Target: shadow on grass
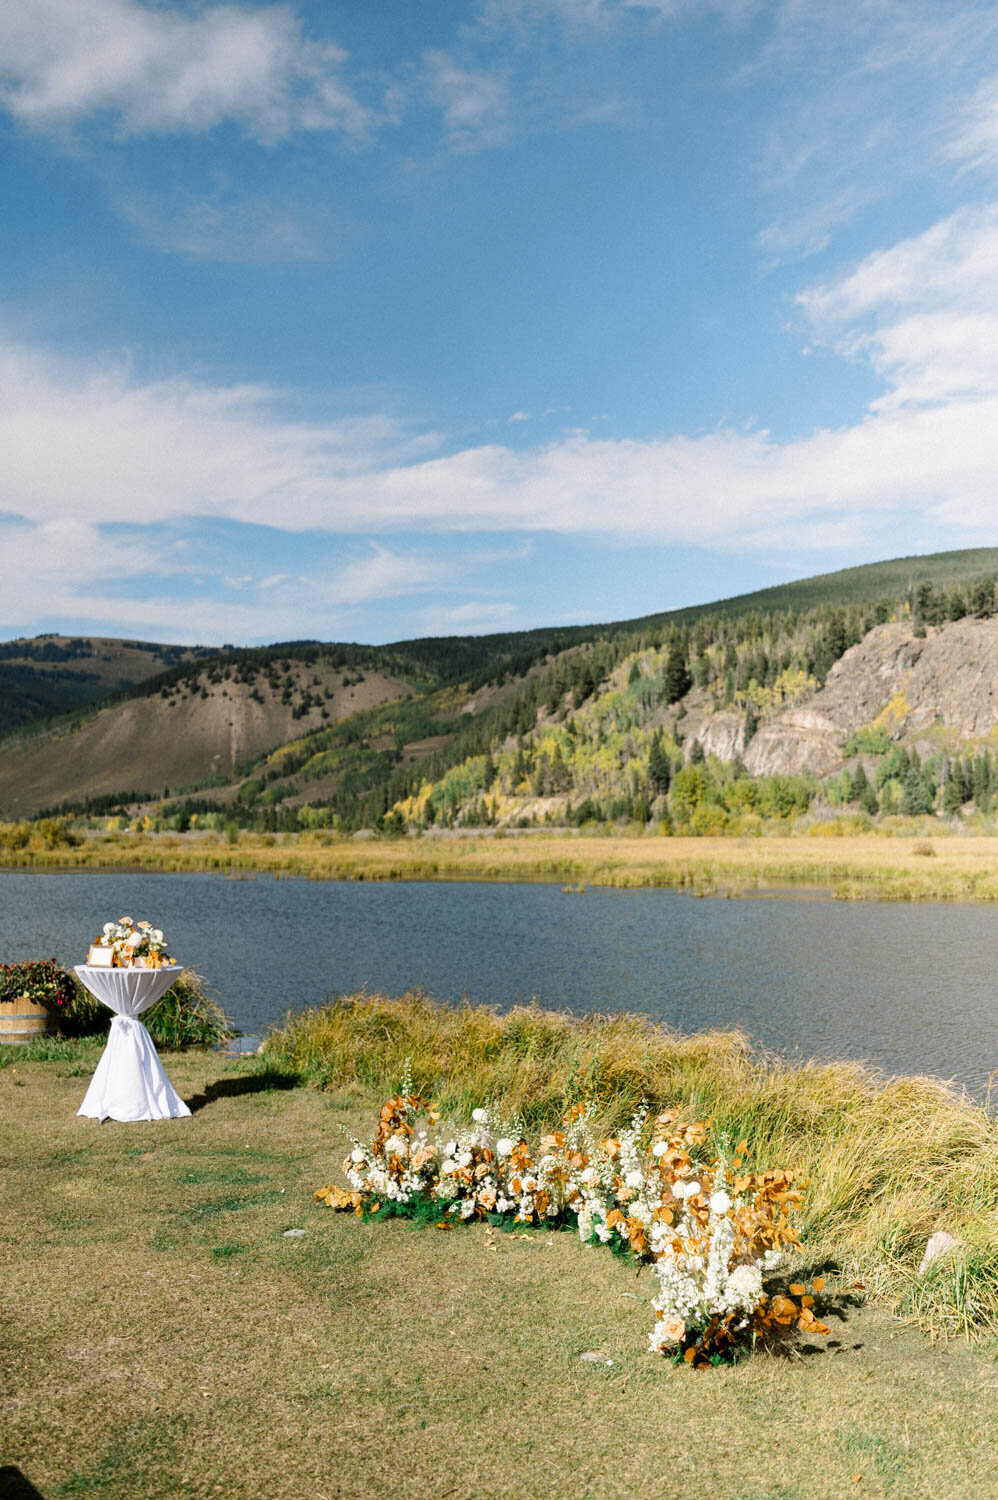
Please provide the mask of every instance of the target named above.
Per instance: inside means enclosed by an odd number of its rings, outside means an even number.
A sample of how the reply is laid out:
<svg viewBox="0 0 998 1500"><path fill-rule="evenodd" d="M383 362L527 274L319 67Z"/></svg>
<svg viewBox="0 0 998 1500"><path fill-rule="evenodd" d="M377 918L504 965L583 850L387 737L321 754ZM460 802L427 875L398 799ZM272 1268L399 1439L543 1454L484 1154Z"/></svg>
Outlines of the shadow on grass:
<svg viewBox="0 0 998 1500"><path fill-rule="evenodd" d="M44 1500L43 1496L15 1465L2 1465L0 1469L0 1495L5 1500Z"/></svg>
<svg viewBox="0 0 998 1500"><path fill-rule="evenodd" d="M218 1100L252 1094L280 1090L290 1090L299 1086L300 1080L297 1074L275 1070L268 1070L244 1076L224 1078L207 1085L203 1092L195 1095L185 1101L193 1114Z"/></svg>
<svg viewBox="0 0 998 1500"><path fill-rule="evenodd" d="M815 1314L830 1328L830 1336L817 1336L814 1342L804 1342L797 1329L789 1330L787 1336L774 1342L770 1350L775 1354L807 1358L816 1356L855 1353L864 1347L862 1339L851 1341L846 1335L850 1312L860 1309L864 1304L863 1299L850 1292L841 1292L816 1299ZM833 1336L836 1331L831 1325L836 1321L840 1326L841 1337Z"/></svg>

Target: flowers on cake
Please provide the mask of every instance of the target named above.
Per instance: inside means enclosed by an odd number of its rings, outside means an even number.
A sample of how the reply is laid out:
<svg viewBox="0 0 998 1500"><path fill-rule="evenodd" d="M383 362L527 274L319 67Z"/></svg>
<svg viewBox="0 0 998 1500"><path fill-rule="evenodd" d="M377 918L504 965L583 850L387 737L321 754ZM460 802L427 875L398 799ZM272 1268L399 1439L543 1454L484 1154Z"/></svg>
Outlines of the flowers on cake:
<svg viewBox="0 0 998 1500"><path fill-rule="evenodd" d="M87 961L89 965L100 967L141 967L157 969L173 962L168 954L163 932L147 921L133 922L132 917L126 916L115 922L106 922L99 937L90 948Z"/></svg>

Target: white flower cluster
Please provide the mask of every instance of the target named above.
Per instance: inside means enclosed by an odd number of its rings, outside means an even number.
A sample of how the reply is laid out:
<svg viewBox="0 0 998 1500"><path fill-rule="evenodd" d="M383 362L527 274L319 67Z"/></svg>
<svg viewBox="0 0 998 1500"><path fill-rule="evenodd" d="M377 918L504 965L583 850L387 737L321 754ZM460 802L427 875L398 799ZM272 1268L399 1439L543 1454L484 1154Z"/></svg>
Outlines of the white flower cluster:
<svg viewBox="0 0 998 1500"><path fill-rule="evenodd" d="M736 1152L730 1163L706 1153L707 1126L681 1123L675 1110L654 1119L649 1145L646 1110L639 1110L618 1137L596 1139L580 1105L566 1114L562 1128L544 1136L532 1151L518 1122L505 1122L488 1108L474 1109L470 1127L435 1140L415 1121L425 1102L409 1094L408 1078L402 1092L383 1107L377 1137L371 1149L357 1143L344 1165L352 1195L335 1188L320 1189L316 1196L336 1207L363 1210L384 1202L409 1203L415 1196L440 1207L444 1216L465 1220L496 1214L535 1224L575 1223L584 1244L616 1242L653 1265L660 1291L652 1304L658 1317L648 1345L655 1352L687 1347L686 1359L731 1342L764 1307L763 1275L782 1262L785 1247L800 1243L786 1213L801 1201L788 1172L746 1173Z"/></svg>
<svg viewBox="0 0 998 1500"><path fill-rule="evenodd" d="M736 1230L729 1213L733 1201L724 1189L712 1193L708 1201L709 1218L706 1228L688 1217L685 1204L700 1193L700 1185L692 1182L679 1197L684 1206L671 1232L661 1237L653 1269L662 1289L652 1304L658 1315L656 1327L649 1336L649 1346L654 1352L676 1343L676 1327L702 1326L714 1319L742 1315L735 1325L742 1328L759 1305L763 1294L762 1269L772 1269L782 1258L778 1252L746 1260L735 1260Z"/></svg>
<svg viewBox="0 0 998 1500"><path fill-rule="evenodd" d="M136 959L151 960L153 966L170 962L166 952L166 944L163 932L147 921L133 922L132 917L126 916L115 922L110 921L103 924L102 932L95 946L101 949L110 949L116 966L126 967L134 964Z"/></svg>

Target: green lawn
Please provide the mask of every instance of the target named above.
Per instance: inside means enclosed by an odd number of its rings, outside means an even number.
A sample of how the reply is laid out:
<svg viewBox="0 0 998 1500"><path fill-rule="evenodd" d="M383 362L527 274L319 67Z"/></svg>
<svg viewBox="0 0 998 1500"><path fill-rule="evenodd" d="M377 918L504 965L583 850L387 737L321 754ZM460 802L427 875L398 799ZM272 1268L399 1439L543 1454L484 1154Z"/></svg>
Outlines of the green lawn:
<svg viewBox="0 0 998 1500"><path fill-rule="evenodd" d="M562 1233L512 1237L477 1227L445 1234L396 1222L370 1225L313 1205L312 1189L336 1177L344 1150L340 1125L366 1134L378 1100L359 1091L261 1087L253 1063L191 1054L163 1059L181 1094L204 1100L190 1121L101 1126L75 1116L87 1080L73 1062L19 1063L0 1071L2 1316L0 1352L0 1463L15 1465L44 1497L154 1500L158 1497L495 1496L709 1496L735 1500L804 1500L827 1495L982 1497L998 1492L998 1346L935 1343L878 1308L854 1305L855 1288L837 1286L831 1338L790 1358L757 1356L736 1367L693 1374L645 1354L652 1279ZM599 1351L610 1364L579 1361L584 1351Z"/></svg>

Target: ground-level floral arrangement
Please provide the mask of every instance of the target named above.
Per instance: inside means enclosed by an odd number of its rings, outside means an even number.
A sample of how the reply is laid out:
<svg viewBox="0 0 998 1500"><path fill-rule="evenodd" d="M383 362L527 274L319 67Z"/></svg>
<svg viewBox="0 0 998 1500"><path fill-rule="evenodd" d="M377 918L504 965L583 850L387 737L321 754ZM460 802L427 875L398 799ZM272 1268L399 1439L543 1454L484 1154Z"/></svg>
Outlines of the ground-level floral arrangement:
<svg viewBox="0 0 998 1500"><path fill-rule="evenodd" d="M815 1295L824 1288L823 1278L814 1277L811 1294L805 1284L792 1281L786 1291L770 1294L763 1285L801 1244L795 1224L804 1187L789 1170L749 1171L744 1140L727 1157L712 1150L709 1122L685 1121L676 1109L652 1117L642 1109L618 1136L597 1138L580 1103L570 1108L559 1128L531 1146L516 1122L503 1121L491 1108L475 1108L470 1129L442 1132L437 1107L413 1093L407 1076L400 1093L384 1102L375 1139L368 1147L356 1141L344 1164L349 1190L331 1184L316 1191L316 1200L363 1217L404 1215L431 1219L443 1226L483 1219L549 1227L575 1225L583 1244L606 1244L651 1264L659 1286L648 1350L697 1366L720 1363L758 1340L770 1341L792 1329L823 1336L830 1330L814 1315Z"/></svg>

